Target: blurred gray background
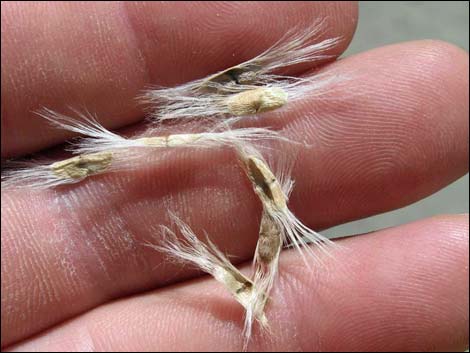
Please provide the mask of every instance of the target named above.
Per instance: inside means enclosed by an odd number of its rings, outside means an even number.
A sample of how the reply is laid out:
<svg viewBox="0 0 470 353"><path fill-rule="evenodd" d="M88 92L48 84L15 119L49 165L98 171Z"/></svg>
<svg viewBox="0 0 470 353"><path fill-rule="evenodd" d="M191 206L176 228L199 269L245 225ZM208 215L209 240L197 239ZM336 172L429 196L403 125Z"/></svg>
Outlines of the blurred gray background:
<svg viewBox="0 0 470 353"><path fill-rule="evenodd" d="M343 56L347 56L373 48L397 42L422 39L439 39L455 44L469 52L469 2L449 1L422 2L418 1L370 1L368 2L360 2L358 27L354 38L349 48ZM328 229L321 233L331 237L335 237L366 232L382 228L405 223L438 214L449 213L469 213L469 179L468 174L440 191L416 203L398 210L382 214Z"/></svg>

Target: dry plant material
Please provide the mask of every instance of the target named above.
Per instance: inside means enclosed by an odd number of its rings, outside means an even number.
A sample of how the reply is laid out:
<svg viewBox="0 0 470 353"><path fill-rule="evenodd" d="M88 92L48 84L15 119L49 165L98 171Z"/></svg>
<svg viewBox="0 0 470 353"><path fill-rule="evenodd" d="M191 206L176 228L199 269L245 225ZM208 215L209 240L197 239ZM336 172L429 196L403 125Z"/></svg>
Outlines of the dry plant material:
<svg viewBox="0 0 470 353"><path fill-rule="evenodd" d="M297 28L290 31L271 47L259 55L241 64L228 68L210 76L171 88L159 87L146 91L140 98L143 103L148 105L150 115L157 121L182 118L243 116L256 114L280 108L288 102L292 102L306 96L321 96L332 81L336 81L336 76L329 74L318 74L309 79L278 74L284 69L298 64L308 62L313 63L332 57L325 53L339 43L340 38L331 38L315 42L325 30L326 26L325 21L318 21L308 28L304 29Z"/></svg>
<svg viewBox="0 0 470 353"><path fill-rule="evenodd" d="M251 181L255 192L258 196L262 203L264 212L269 216L279 229L283 238L282 240L284 245L294 245L299 251L308 266L308 262L303 253L302 248L311 254L313 259L316 259L310 247L305 245L312 244L317 245L322 251L329 253L328 248L335 245L327 238L305 226L288 208L287 203L294 183L290 175L291 173L292 163L282 161L281 168L277 173L278 177L273 172L257 149L253 145L247 144L237 146L238 155L242 163L243 168Z"/></svg>
<svg viewBox="0 0 470 353"><path fill-rule="evenodd" d="M257 81L257 72L261 72L262 68L259 64L254 64L242 63L242 64L223 70L215 74L211 75L204 79L201 85L200 90L211 92L215 92L223 87L230 88L231 86L242 85L255 85ZM214 85L216 84L222 85L220 87Z"/></svg>
<svg viewBox="0 0 470 353"><path fill-rule="evenodd" d="M78 179L80 180L88 176L105 171L109 166L112 160L112 153L108 152L100 152L102 153L85 154L73 157L62 161L56 162L50 165L50 168L57 177L65 179Z"/></svg>
<svg viewBox="0 0 470 353"><path fill-rule="evenodd" d="M265 212L263 212L260 225L259 238L255 255L257 257L257 261L266 265L271 264L279 255L280 251L282 247L282 236L281 231L277 226L273 219Z"/></svg>
<svg viewBox="0 0 470 353"><path fill-rule="evenodd" d="M103 173L109 170L114 157L113 153L109 152L98 152L100 153L83 154L60 161L55 162L37 161L11 161L6 164L7 169L2 174L2 178L1 185L2 189L29 187L33 189L41 189L55 187L62 185L77 183L92 175Z"/></svg>
<svg viewBox="0 0 470 353"><path fill-rule="evenodd" d="M255 250L253 279L249 279L233 266L224 254L207 238L207 244L200 241L187 225L175 216L171 216L182 237L178 238L168 227L163 227L164 239L160 245L146 244L154 249L165 252L180 261L188 262L214 277L244 308L246 312L244 328L245 350L251 337L253 322L257 321L264 330L269 328L265 311L278 271L280 253L284 245L293 245L298 249L307 266L309 266L304 250L317 260L308 244L317 245L320 250L328 253L332 242L304 225L288 208L288 200L294 183L291 177L291 163L283 161L281 169L275 173L251 142L268 139L285 139L269 129L261 128L232 128L239 118L275 110L307 96L321 98L338 79L334 74L318 74L310 78L302 78L283 75L283 69L306 62L314 63L330 57L326 52L338 44L340 38L331 38L314 43L325 27L323 20L304 30L295 29L289 32L269 49L252 59L204 78L171 88L158 88L149 90L139 99L150 105L150 115L157 122L169 119L208 117L228 119L216 124L210 129L202 132L182 133L160 136L139 135L127 138L106 129L93 117L78 113L80 121L46 109L37 113L59 128L77 133L83 137L74 142L71 149L76 156L55 163L35 162L16 162L11 165L17 168L8 170L2 174L2 187L28 186L35 188L44 188L78 182L90 176L126 167L126 163L139 156L139 149L192 147L197 148L211 148L219 146L232 146L236 149L243 168L263 206L257 245Z"/></svg>
<svg viewBox="0 0 470 353"><path fill-rule="evenodd" d="M207 245L198 239L191 229L175 215L170 213L173 222L176 226L183 239L179 239L172 230L162 225L164 239L159 245L151 244L145 244L154 249L167 253L174 259L183 262L188 262L192 264L197 268L209 274L224 286L227 290L246 310L244 331L246 344L251 336L253 322L255 319L263 326L267 325L267 321L261 306L257 305L265 295L258 290L250 279L245 276L235 267L230 262L224 254L206 237Z"/></svg>
<svg viewBox="0 0 470 353"><path fill-rule="evenodd" d="M95 153L113 151L124 149L128 150L141 147L156 148L188 147L209 148L224 145L231 146L242 143L268 139L285 139L274 131L264 128L249 127L245 128L232 128L232 126L238 122L238 118L232 118L227 121L219 122L206 131L197 133L188 133L174 134L163 136L148 136L147 132L145 137L137 136L130 138L123 137L106 129L92 116L79 113L79 120L57 113L48 109L43 109L38 113L43 117L59 128L77 133L83 137L73 143L72 150L76 153Z"/></svg>
<svg viewBox="0 0 470 353"><path fill-rule="evenodd" d="M283 243L283 231L267 212L263 211L260 226L259 236L255 252L254 263L255 272L253 282L260 292L264 293L264 297L259 297L255 304L257 311L264 312L267 302L270 298L270 294L277 276L279 263L279 258ZM266 324L263 328L267 328Z"/></svg>
<svg viewBox="0 0 470 353"><path fill-rule="evenodd" d="M327 246L333 243L304 225L292 214L287 205L288 199L293 186L293 182L290 176L292 163L284 161L280 165L280 170L275 174L259 152L254 146L244 143L236 146L240 160L247 175L252 183L254 191L262 202L263 208L258 240L254 260L254 275L252 280L241 274L215 246L208 240L209 247L200 242L187 226L176 218L174 220L183 236L183 241L178 240L174 234L167 229L171 236L166 238L163 245L157 246L152 245L153 248L167 252L177 259L191 262L197 267L210 274L225 286L230 293L242 304L246 311L244 334L246 348L251 337L254 318L258 321L262 329L269 330L269 325L265 313L265 308L278 273L279 257L284 244L293 244L301 251L301 255L308 264L303 252L305 246L306 251L311 251L307 244L314 243L325 251Z"/></svg>
<svg viewBox="0 0 470 353"><path fill-rule="evenodd" d="M236 116L250 115L274 110L281 107L287 103L287 94L283 89L274 87L272 88L259 88L238 93L230 96L227 100L227 108L230 113Z"/></svg>
<svg viewBox="0 0 470 353"><path fill-rule="evenodd" d="M280 170L275 174L268 165L261 155L253 146L246 144L237 148L239 158L246 173L252 184L254 190L262 204L263 208L258 241L255 253L254 262L255 273L253 281L255 286L259 291L264 293L264 297L258 297L254 304L257 311L264 311L278 272L279 256L283 245L293 244L299 251L308 267L309 264L303 252L305 250L316 259L308 244L313 243L325 252L329 251L328 247L334 245L331 241L302 224L288 208L287 204L290 193L293 187L293 181L290 176L293 163L285 161L279 162Z"/></svg>
<svg viewBox="0 0 470 353"><path fill-rule="evenodd" d="M231 128L238 120L234 118L227 121L220 122L207 131L195 133L174 134L163 136L138 136L127 138L110 131L97 122L94 117L76 112L80 116L79 120L57 113L48 109L43 109L37 113L58 128L80 134L81 138L75 139L69 149L77 156L56 162L10 162L6 164L8 169L2 174L2 188L28 187L37 188L47 188L65 184L75 183L83 180L89 176L117 170L127 170L135 167L134 161L143 155L138 152L140 148L154 149L167 148L210 148L233 145L257 140L276 139L285 139L274 131L264 128L251 127L243 128Z"/></svg>

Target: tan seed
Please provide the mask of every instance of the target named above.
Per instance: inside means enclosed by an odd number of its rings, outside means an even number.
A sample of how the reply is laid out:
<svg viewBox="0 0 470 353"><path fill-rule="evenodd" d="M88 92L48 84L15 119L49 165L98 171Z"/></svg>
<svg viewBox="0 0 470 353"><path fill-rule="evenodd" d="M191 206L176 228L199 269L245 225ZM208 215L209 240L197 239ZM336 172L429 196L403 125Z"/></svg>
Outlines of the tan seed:
<svg viewBox="0 0 470 353"><path fill-rule="evenodd" d="M106 169L110 165L112 158L112 153L108 152L101 153L84 154L51 164L50 168L56 176L62 179L80 179L92 174L100 172Z"/></svg>
<svg viewBox="0 0 470 353"><path fill-rule="evenodd" d="M227 108L229 112L237 116L250 115L269 111L277 109L286 104L287 100L287 94L283 89L274 87L270 88L262 87L246 91L230 96L227 100Z"/></svg>

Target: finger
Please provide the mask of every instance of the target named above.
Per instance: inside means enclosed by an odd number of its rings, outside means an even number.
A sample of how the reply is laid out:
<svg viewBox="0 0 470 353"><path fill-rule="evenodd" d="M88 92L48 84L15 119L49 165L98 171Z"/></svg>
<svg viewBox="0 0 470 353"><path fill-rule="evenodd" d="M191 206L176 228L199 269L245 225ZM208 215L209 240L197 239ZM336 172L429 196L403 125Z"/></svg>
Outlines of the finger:
<svg viewBox="0 0 470 353"><path fill-rule="evenodd" d="M2 58L2 158L33 152L63 141L69 134L52 129L32 112L44 106L60 111L71 105L85 108L97 114L106 126L116 128L139 120L143 117L136 104L135 97L147 84L172 85L194 79L231 66L253 57L272 45L291 27L311 25L316 19L327 18L328 27L322 38L341 36L344 41L329 54L338 55L345 50L354 33L357 17L356 3L278 2L193 2L189 3L141 2L106 3L40 2L33 4L2 2L1 24L3 53Z"/></svg>
<svg viewBox="0 0 470 353"><path fill-rule="evenodd" d="M174 211L201 236L205 230L222 250L238 257L234 260L239 262L252 256L258 233L260 205L230 150L181 150L154 154L143 160L144 167L131 173L117 173L95 178L66 190L38 192L2 192L2 255L2 285L6 288L2 304L6 309L2 329L5 345L113 298L166 284L195 274L190 271L178 271L174 265L166 264L159 254L140 245L146 241L155 241L156 226L169 223L168 209ZM296 182L290 205L305 223L316 229L403 206L435 191L464 174L468 167L468 74L468 62L466 54L449 45L437 42L413 42L379 49L343 60L334 67L335 73L366 70L367 74L352 89L365 92L351 99L341 97L316 105L314 98L299 105L299 111L286 112L282 120L288 133L316 146L300 153L293 175ZM308 116L309 109L315 109L315 116ZM321 130L325 133L320 138L315 134Z"/></svg>
<svg viewBox="0 0 470 353"><path fill-rule="evenodd" d="M272 335L256 333L249 349L255 351L341 351L346 347L351 351L463 351L468 345L468 215L434 218L341 241L348 251L347 255L327 260L324 266L311 272L304 267L301 259L292 249L282 254L280 276L267 312L271 327ZM131 351L239 351L242 347L242 310L214 280L206 278L125 299L103 306L17 346L13 350L91 350L102 351L124 350Z"/></svg>

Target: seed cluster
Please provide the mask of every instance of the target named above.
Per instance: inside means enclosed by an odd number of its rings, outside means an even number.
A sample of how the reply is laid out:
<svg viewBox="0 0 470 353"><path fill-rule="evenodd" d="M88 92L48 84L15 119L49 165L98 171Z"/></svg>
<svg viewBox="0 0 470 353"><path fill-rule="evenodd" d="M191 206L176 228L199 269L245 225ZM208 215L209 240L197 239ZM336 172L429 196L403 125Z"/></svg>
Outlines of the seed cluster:
<svg viewBox="0 0 470 353"><path fill-rule="evenodd" d="M166 119L211 118L217 121L210 130L194 133L185 132L161 136L134 136L130 138L121 136L104 128L92 117L81 115L79 121L44 108L37 113L58 127L84 136L73 145L73 157L52 163L30 164L2 175L2 187L53 187L81 181L91 176L126 166L125 162L138 155L139 149L182 148L208 148L229 146L237 152L238 159L263 207L254 259L254 272L250 279L243 274L207 239L207 245L198 239L188 226L175 215L171 215L173 222L179 230L180 237L166 227L162 228L163 238L159 245L146 244L157 250L166 252L174 258L190 263L213 276L246 310L244 333L246 347L251 336L253 321L258 322L262 328L268 328L268 319L265 313L278 272L279 256L284 244L293 244L299 250L309 242L323 249L331 242L301 223L288 208L288 199L293 186L289 168L276 173L270 166L254 143L266 139L287 140L271 129L250 127L236 128L237 123L244 117L263 113L287 107L310 92L318 93L326 84L323 77L318 80L277 75L277 70L304 62L310 62L328 57L323 53L338 43L337 37L310 44L323 27L318 23L306 30L290 32L272 47L253 59L201 79L171 88L150 89L140 98L150 106L150 115L156 124Z"/></svg>

